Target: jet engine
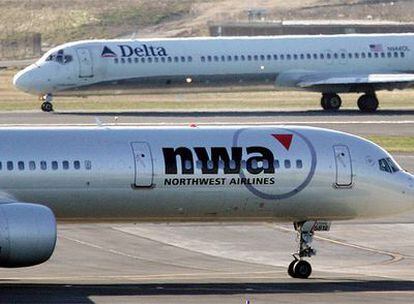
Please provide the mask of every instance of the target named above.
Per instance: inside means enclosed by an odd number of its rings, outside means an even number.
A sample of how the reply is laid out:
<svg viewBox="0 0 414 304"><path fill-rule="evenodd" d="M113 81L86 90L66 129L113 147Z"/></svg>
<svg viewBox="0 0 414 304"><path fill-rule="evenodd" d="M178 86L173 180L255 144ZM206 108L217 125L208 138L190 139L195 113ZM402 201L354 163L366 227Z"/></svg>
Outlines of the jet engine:
<svg viewBox="0 0 414 304"><path fill-rule="evenodd" d="M53 252L55 247L57 235L56 222L53 212L48 208L41 205L25 203L5 203L0 205L0 267L5 267L10 268L31 266L43 263L49 259Z"/></svg>

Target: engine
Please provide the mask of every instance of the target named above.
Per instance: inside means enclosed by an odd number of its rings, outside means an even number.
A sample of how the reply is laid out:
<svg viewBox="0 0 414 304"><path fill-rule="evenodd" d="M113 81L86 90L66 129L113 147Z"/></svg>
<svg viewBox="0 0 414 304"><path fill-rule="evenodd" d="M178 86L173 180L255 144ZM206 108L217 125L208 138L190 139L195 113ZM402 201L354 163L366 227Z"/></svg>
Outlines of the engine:
<svg viewBox="0 0 414 304"><path fill-rule="evenodd" d="M8 203L4 204L0 204L0 267L23 267L36 265L44 262L48 260L54 251L57 236L56 221L53 212L48 208L41 205L25 203Z"/></svg>

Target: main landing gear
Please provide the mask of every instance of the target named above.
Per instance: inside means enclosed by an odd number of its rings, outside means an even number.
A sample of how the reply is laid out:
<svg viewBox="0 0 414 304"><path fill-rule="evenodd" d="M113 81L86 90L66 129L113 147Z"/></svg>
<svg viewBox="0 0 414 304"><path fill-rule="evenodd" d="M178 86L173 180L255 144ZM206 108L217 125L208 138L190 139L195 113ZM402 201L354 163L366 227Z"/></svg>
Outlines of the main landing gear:
<svg viewBox="0 0 414 304"><path fill-rule="evenodd" d="M377 99L375 92L365 93L364 95L360 96L357 103L360 110L362 112L368 113L376 111L379 105L378 97ZM329 111L335 111L340 108L342 103L341 99L338 94L332 93L323 93L321 100L321 106L324 110Z"/></svg>
<svg viewBox="0 0 414 304"><path fill-rule="evenodd" d="M330 222L307 221L305 222L300 222L294 223L294 227L297 232L297 237L299 245L298 252L293 254L294 260L290 264L288 268L288 273L291 277L295 278L306 279L310 276L312 272L312 268L309 262L303 259L305 258L309 258L316 255L316 250L311 247L315 230L316 231L329 231L330 227Z"/></svg>
<svg viewBox="0 0 414 304"><path fill-rule="evenodd" d="M42 111L47 112L51 112L53 111L53 107L52 100L53 99L51 94L45 94L47 95L43 95L39 96L39 100L43 102L41 106Z"/></svg>

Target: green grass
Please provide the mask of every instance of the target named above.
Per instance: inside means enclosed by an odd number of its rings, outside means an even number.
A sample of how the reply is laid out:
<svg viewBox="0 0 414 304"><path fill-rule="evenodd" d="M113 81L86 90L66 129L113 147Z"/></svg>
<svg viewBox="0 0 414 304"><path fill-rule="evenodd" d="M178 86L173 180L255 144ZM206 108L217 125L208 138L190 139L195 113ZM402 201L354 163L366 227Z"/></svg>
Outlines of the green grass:
<svg viewBox="0 0 414 304"><path fill-rule="evenodd" d="M414 152L414 136L369 136L368 139L374 142L390 152L410 152L410 153Z"/></svg>

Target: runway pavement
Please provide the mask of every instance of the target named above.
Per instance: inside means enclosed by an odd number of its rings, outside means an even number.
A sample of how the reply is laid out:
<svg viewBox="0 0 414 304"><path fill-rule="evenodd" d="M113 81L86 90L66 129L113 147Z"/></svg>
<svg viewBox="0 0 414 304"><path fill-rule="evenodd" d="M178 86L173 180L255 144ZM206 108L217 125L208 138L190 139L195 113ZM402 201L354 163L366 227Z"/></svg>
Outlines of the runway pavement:
<svg viewBox="0 0 414 304"><path fill-rule="evenodd" d="M373 114L363 114L356 110L345 110L332 113L327 113L321 110L301 110L265 111L253 110L251 111L169 111L165 112L159 111L102 112L75 112L71 111L48 113L36 112L0 112L0 126L12 126L16 125L29 126L34 125L38 126L47 125L59 126L70 125L86 125L90 126L107 125L129 126L134 125L184 125L196 124L200 126L207 125L252 124L256 125L271 124L308 125L335 129L362 135L402 135L409 136L413 135L414 119L414 110L383 110Z"/></svg>
<svg viewBox="0 0 414 304"><path fill-rule="evenodd" d="M0 303L224 303L337 303L411 303L414 296L414 211L389 218L364 221L334 222L331 231L318 233L314 243L319 255L311 259L314 271L311 279L304 281L287 277L286 268L292 258L290 253L296 250L295 234L290 224L266 223L142 224L132 223L80 224L60 223L57 250L50 261L36 267L24 269L0 269ZM330 116L321 111L247 112L209 112L193 113L189 112L69 113L0 113L0 125L49 125L58 126L67 124L86 125L182 124L285 123L305 124L334 128L362 135L404 135L413 136L414 111L383 111L373 115L363 115L353 111L344 111ZM408 170L414 173L414 154L396 153L395 158Z"/></svg>

